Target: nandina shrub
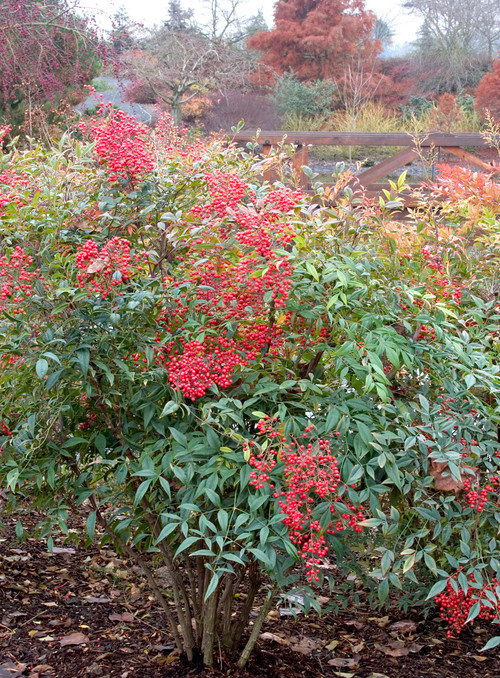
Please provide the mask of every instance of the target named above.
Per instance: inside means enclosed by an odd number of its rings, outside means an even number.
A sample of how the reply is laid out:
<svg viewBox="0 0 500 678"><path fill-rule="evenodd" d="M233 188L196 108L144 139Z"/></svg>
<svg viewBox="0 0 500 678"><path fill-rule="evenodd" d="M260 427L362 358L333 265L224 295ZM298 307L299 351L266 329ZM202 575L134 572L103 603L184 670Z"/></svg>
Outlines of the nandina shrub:
<svg viewBox="0 0 500 678"><path fill-rule="evenodd" d="M153 134L117 112L89 124L89 143L65 139L57 149L11 152L2 159L2 172L29 180L2 203L1 284L2 383L0 475L13 503L32 500L47 510L41 534L62 530L70 540L78 537L66 525L75 504L87 513L87 538L111 540L142 572L162 608L179 652L212 665L216 646L245 665L270 608L286 593L299 586L305 608L321 609L315 595L324 588L338 594L325 557L336 559L337 572L357 570L380 555L378 591L381 602L404 588L420 603L428 592L441 593L458 566L477 583L483 570L498 576L496 549L498 487L497 422L498 364L494 332L499 318L495 300L482 299L480 283L466 275L477 266L473 245L436 242L432 223L414 230L410 248L402 255L384 222L395 218L367 200L356 206L347 195L333 208L310 208L299 192L281 185L262 185L253 158L217 142L190 142L164 118ZM154 578L158 562L168 567L171 601ZM257 602L261 609L248 635L250 613ZM127 131L131 131L130 155L124 152ZM241 587L248 596L238 604Z"/></svg>

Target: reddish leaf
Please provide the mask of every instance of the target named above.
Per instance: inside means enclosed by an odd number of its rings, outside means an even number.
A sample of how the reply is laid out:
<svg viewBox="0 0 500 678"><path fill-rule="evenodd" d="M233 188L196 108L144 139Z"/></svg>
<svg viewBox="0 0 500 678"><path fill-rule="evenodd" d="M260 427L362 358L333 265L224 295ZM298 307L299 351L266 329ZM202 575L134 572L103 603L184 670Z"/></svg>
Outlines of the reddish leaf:
<svg viewBox="0 0 500 678"><path fill-rule="evenodd" d="M389 630L395 632L404 634L409 633L414 633L416 630L416 626L415 622L402 620L394 623L389 626Z"/></svg>
<svg viewBox="0 0 500 678"><path fill-rule="evenodd" d="M360 656L359 654L355 654L352 658L335 658L328 661L328 665L339 667L352 667L356 666L359 662Z"/></svg>
<svg viewBox="0 0 500 678"><path fill-rule="evenodd" d="M109 615L110 622L111 621L126 622L130 622L134 621L134 616L132 613L128 612L123 612L125 613L113 613Z"/></svg>
<svg viewBox="0 0 500 678"><path fill-rule="evenodd" d="M26 664L15 664L9 661L5 663L0 665L0 678L16 678L22 675L26 668Z"/></svg>
<svg viewBox="0 0 500 678"><path fill-rule="evenodd" d="M89 638L80 632L75 632L61 638L60 643L61 647L72 645L78 645L85 644L89 642Z"/></svg>

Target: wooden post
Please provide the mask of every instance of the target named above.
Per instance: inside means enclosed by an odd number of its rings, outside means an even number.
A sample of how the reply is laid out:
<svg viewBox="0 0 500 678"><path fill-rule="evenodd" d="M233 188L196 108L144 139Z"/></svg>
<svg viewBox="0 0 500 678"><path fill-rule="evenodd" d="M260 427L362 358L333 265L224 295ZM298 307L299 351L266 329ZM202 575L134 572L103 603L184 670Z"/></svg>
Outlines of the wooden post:
<svg viewBox="0 0 500 678"><path fill-rule="evenodd" d="M263 180L266 182L273 183L276 179L276 172L269 166L264 169L263 176ZM263 154L265 157L270 156L272 148L271 142L267 138L263 145Z"/></svg>
<svg viewBox="0 0 500 678"><path fill-rule="evenodd" d="M292 166L294 179L298 187L307 191L308 185L308 179L301 168L308 165L308 146L302 144L300 140L295 140L295 151L292 158Z"/></svg>

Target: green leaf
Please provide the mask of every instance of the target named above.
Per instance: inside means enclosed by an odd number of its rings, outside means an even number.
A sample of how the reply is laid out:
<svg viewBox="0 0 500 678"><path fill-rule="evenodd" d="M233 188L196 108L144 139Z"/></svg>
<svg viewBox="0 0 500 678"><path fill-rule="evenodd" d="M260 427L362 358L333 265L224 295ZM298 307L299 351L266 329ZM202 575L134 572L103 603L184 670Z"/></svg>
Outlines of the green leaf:
<svg viewBox="0 0 500 678"><path fill-rule="evenodd" d="M355 484L359 479L363 477L364 473L364 468L360 465L355 465L352 469L346 484L350 485Z"/></svg>
<svg viewBox="0 0 500 678"><path fill-rule="evenodd" d="M434 559L429 553L425 552L424 553L424 561L427 567L433 574L437 574L437 565Z"/></svg>
<svg viewBox="0 0 500 678"><path fill-rule="evenodd" d="M166 525L165 525L159 534L155 541L155 544L158 544L173 532L177 529L178 525L177 523L170 523Z"/></svg>
<svg viewBox="0 0 500 678"><path fill-rule="evenodd" d="M204 601L206 602L210 596L214 593L218 585L220 577L220 573L213 573L213 575L206 592L204 597Z"/></svg>
<svg viewBox="0 0 500 678"><path fill-rule="evenodd" d="M80 437L75 436L70 438L61 446L65 449L71 448L77 446L81 444L88 444L88 440Z"/></svg>
<svg viewBox="0 0 500 678"><path fill-rule="evenodd" d="M170 484L167 479L160 475L159 480L160 484L163 489L167 495L170 500L171 498L171 491Z"/></svg>
<svg viewBox="0 0 500 678"><path fill-rule="evenodd" d="M389 591L389 581L388 579L384 579L379 585L378 590L378 596L381 603L384 603L387 598Z"/></svg>
<svg viewBox="0 0 500 678"><path fill-rule="evenodd" d="M468 389L472 388L475 385L476 381L476 377L472 374L467 374L465 377L465 382Z"/></svg>
<svg viewBox="0 0 500 678"><path fill-rule="evenodd" d="M192 537L187 537L183 540L179 546L176 551L175 556L177 556L185 550L187 549L194 544L200 541L200 537L196 536L190 536Z"/></svg>
<svg viewBox="0 0 500 678"><path fill-rule="evenodd" d="M482 652L485 651L492 649L500 645L500 636L494 636L496 637L492 637L480 651Z"/></svg>
<svg viewBox="0 0 500 678"><path fill-rule="evenodd" d="M87 376L88 371L90 362L90 352L88 348L78 348L76 352L77 354L77 358L84 376Z"/></svg>
<svg viewBox="0 0 500 678"><path fill-rule="evenodd" d="M472 607L469 612L468 616L466 620L466 624L475 619L479 614L481 610L481 605L480 601L477 601Z"/></svg>
<svg viewBox="0 0 500 678"><path fill-rule="evenodd" d="M249 550L257 559L258 560L263 563L268 567L270 567L270 562L267 555L261 549L257 548L250 548Z"/></svg>
<svg viewBox="0 0 500 678"><path fill-rule="evenodd" d="M35 367L37 375L40 379L43 379L46 375L48 371L49 365L47 360L43 358L40 358L37 362Z"/></svg>
<svg viewBox="0 0 500 678"><path fill-rule="evenodd" d="M328 432L334 429L339 421L340 417L340 413L338 409L331 407L328 412L325 424L325 431Z"/></svg>
<svg viewBox="0 0 500 678"><path fill-rule="evenodd" d="M217 514L217 519L221 529L224 532L228 531L227 530L229 519L229 514L224 509L220 509Z"/></svg>
<svg viewBox="0 0 500 678"><path fill-rule="evenodd" d="M164 406L159 416L160 419L171 414L172 414L179 409L179 405L177 402L173 401L168 401Z"/></svg>
<svg viewBox="0 0 500 678"><path fill-rule="evenodd" d="M429 413L429 403L426 397L419 393L418 397L423 411L427 414Z"/></svg>
<svg viewBox="0 0 500 678"><path fill-rule="evenodd" d="M247 522L250 517L248 513L244 512L238 515L235 521L234 526L234 530L237 531L243 524Z"/></svg>
<svg viewBox="0 0 500 678"><path fill-rule="evenodd" d="M357 425L360 436L364 443L367 444L371 441L372 437L370 429L364 424L360 421L356 421L356 425Z"/></svg>
<svg viewBox="0 0 500 678"><path fill-rule="evenodd" d="M94 538L96 523L96 511L92 511L88 516L86 522L86 532L90 539Z"/></svg>
<svg viewBox="0 0 500 678"><path fill-rule="evenodd" d="M24 529L22 524L20 520L18 520L16 524L15 532L18 539L22 539L24 533Z"/></svg>
<svg viewBox="0 0 500 678"><path fill-rule="evenodd" d="M96 447L100 454L104 454L106 449L106 440L105 436L100 433L98 433L95 439L94 443Z"/></svg>
<svg viewBox="0 0 500 678"><path fill-rule="evenodd" d="M413 553L406 558L403 564L403 573L406 573L412 569L415 564L416 560L416 553Z"/></svg>
<svg viewBox="0 0 500 678"><path fill-rule="evenodd" d="M307 261L306 264L306 268L309 273L314 279L315 280L319 282L319 275L314 265L309 261Z"/></svg>
<svg viewBox="0 0 500 678"><path fill-rule="evenodd" d="M173 438L180 444L185 447L187 447L187 440L186 436L175 428L173 427L169 427L170 432Z"/></svg>
<svg viewBox="0 0 500 678"><path fill-rule="evenodd" d="M426 600L433 598L440 593L446 588L448 580L444 579L442 579L434 584L431 588L427 596Z"/></svg>
<svg viewBox="0 0 500 678"><path fill-rule="evenodd" d="M45 387L48 392L57 382L61 376L64 371L64 369L60 369L50 374L46 382Z"/></svg>
<svg viewBox="0 0 500 678"><path fill-rule="evenodd" d="M60 364L60 360L58 357L58 356L51 352L44 352L42 355L42 356L47 357L55 361L56 363Z"/></svg>
<svg viewBox="0 0 500 678"><path fill-rule="evenodd" d="M378 527L383 524L384 521L380 519L376 518L370 518L365 520L364 520L359 523L360 526L374 528L374 527Z"/></svg>
<svg viewBox="0 0 500 678"><path fill-rule="evenodd" d="M134 501L134 505L136 506L139 504L149 488L152 482L152 478L148 478L142 482L138 487L135 494Z"/></svg>

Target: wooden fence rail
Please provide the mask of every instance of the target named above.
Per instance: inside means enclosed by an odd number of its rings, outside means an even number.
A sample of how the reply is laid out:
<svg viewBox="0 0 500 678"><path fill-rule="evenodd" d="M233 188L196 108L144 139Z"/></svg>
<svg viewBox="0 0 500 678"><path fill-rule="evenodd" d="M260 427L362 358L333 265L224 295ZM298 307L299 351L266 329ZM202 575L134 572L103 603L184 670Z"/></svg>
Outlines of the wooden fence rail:
<svg viewBox="0 0 500 678"><path fill-rule="evenodd" d="M495 168L463 147L489 148L488 142L478 133L455 133L430 132L415 136L407 133L314 132L259 131L258 139L256 130L236 134L233 138L238 142L257 141L262 147L264 155L269 155L272 149L283 143L292 145L296 149L292 158L292 167L297 174L299 186L308 189L308 178L300 168L308 165L310 147L319 146L366 146L403 147L398 152L356 175L356 181L368 191L380 191L381 187L375 183L392 172L410 163L420 156L422 150L433 150L454 155L467 164L491 174ZM268 171L266 179L271 179L271 175Z"/></svg>

